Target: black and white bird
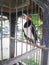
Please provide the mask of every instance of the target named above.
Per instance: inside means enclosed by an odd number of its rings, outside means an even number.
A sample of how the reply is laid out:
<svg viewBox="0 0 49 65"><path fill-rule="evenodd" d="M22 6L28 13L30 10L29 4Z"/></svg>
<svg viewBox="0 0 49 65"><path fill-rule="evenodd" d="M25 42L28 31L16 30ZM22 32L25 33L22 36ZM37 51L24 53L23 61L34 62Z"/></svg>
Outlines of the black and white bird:
<svg viewBox="0 0 49 65"><path fill-rule="evenodd" d="M18 62L13 65L25 65L27 64L21 61Z"/></svg>
<svg viewBox="0 0 49 65"><path fill-rule="evenodd" d="M23 30L25 38L29 38L33 40L33 42L35 42L36 44L37 38L36 27L35 26L32 22L32 20L31 16L27 16L24 14L25 18L26 17L26 21L23 26Z"/></svg>

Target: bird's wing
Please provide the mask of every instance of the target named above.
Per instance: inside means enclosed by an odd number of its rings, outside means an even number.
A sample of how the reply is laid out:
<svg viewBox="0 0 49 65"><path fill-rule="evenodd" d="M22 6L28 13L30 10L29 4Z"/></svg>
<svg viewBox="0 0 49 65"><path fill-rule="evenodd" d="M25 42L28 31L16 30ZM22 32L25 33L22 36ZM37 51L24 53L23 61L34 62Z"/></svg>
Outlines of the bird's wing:
<svg viewBox="0 0 49 65"><path fill-rule="evenodd" d="M35 25L32 25L31 27L31 31L33 35L35 38L35 40L37 40L37 36L36 29Z"/></svg>
<svg viewBox="0 0 49 65"><path fill-rule="evenodd" d="M25 22L27 23L24 24L24 28L28 28L31 24L31 21L29 20Z"/></svg>

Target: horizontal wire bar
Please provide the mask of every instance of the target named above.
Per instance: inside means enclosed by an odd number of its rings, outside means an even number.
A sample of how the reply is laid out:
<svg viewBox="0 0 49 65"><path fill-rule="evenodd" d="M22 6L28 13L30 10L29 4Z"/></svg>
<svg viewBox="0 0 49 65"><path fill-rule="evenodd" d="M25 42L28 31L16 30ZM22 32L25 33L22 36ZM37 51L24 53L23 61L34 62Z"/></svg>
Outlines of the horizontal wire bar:
<svg viewBox="0 0 49 65"><path fill-rule="evenodd" d="M16 9L16 8L16 7L12 8L6 5L2 5L0 3L0 8L2 6L2 7L10 9ZM28 4L24 4L24 6L21 5L17 7L17 8L18 9L29 5L29 2Z"/></svg>
<svg viewBox="0 0 49 65"><path fill-rule="evenodd" d="M34 44L33 40L27 37L27 41L28 40L33 43L30 44L32 45L35 47L37 47L44 50L48 50L49 52L49 48L45 47L44 45L40 45ZM21 42L26 43L25 41L22 41L13 37L10 37L10 38ZM29 44L31 43L27 43Z"/></svg>
<svg viewBox="0 0 49 65"><path fill-rule="evenodd" d="M2 65L14 65L12 64L16 63L22 59L27 58L29 56L30 56L38 51L40 51L40 49L38 48L34 48L36 49L32 49L32 50L25 53L16 57L11 59L10 57L10 60L8 60L4 61L4 64Z"/></svg>

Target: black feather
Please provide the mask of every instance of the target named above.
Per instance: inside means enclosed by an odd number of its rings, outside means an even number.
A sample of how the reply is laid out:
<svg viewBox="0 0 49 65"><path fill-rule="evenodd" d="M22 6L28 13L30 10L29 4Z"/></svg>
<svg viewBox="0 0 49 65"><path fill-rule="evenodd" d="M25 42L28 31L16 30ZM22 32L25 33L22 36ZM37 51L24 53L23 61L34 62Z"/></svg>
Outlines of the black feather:
<svg viewBox="0 0 49 65"><path fill-rule="evenodd" d="M37 36L36 29L35 25L32 23L31 22L31 20L29 20L24 24L24 28L27 28L31 25L31 30L30 30L32 33L35 39L35 42L37 40ZM27 35L24 33L25 38L29 39L28 38Z"/></svg>
<svg viewBox="0 0 49 65"><path fill-rule="evenodd" d="M24 24L24 28L26 28L30 26L31 24L31 20L29 20Z"/></svg>
<svg viewBox="0 0 49 65"><path fill-rule="evenodd" d="M19 63L18 61L19 65L23 65L20 61Z"/></svg>
<svg viewBox="0 0 49 65"><path fill-rule="evenodd" d="M34 36L34 30L35 32L33 24L31 27L31 31Z"/></svg>
<svg viewBox="0 0 49 65"><path fill-rule="evenodd" d="M36 29L35 25L33 24L31 28L31 31L33 35L35 38L35 40L37 40L37 36Z"/></svg>

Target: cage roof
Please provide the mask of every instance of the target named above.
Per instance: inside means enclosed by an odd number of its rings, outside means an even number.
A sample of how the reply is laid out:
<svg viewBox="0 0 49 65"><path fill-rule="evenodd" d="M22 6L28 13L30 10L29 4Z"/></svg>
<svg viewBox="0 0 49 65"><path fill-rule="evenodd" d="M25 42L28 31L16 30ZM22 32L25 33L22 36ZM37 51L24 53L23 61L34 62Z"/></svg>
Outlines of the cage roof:
<svg viewBox="0 0 49 65"><path fill-rule="evenodd" d="M29 2L29 0L0 0L0 9L2 5L4 11L8 11L9 9L13 9L10 11L14 11L16 8L21 9L23 7L24 7L28 6ZM23 1L23 5L22 3Z"/></svg>

